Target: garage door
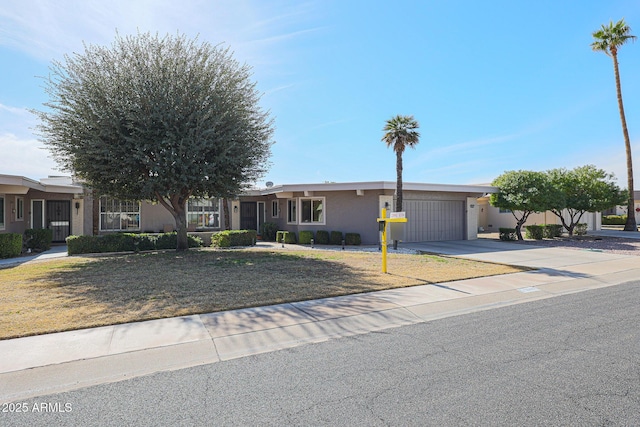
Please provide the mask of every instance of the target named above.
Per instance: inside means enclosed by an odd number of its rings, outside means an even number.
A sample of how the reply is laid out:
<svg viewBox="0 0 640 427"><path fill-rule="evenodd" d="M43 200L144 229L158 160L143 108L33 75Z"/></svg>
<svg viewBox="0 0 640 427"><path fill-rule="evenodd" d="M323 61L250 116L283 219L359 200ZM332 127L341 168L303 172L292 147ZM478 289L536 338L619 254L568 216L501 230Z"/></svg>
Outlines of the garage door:
<svg viewBox="0 0 640 427"><path fill-rule="evenodd" d="M409 242L431 241L464 240L465 224L465 201L437 201L405 200L403 205L408 221L406 225L404 241Z"/></svg>

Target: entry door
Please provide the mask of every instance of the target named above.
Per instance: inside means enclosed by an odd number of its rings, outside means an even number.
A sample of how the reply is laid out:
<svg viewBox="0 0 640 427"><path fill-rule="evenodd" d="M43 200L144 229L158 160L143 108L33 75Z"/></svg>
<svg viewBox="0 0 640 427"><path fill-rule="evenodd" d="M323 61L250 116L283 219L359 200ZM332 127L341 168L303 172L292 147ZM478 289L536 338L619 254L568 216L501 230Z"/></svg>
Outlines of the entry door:
<svg viewBox="0 0 640 427"><path fill-rule="evenodd" d="M244 230L257 230L257 202L240 202L240 228Z"/></svg>
<svg viewBox="0 0 640 427"><path fill-rule="evenodd" d="M44 204L44 200L31 200L31 227L34 229L41 229L45 228Z"/></svg>
<svg viewBox="0 0 640 427"><path fill-rule="evenodd" d="M64 242L66 238L70 235L71 201L47 201L47 215L46 215L48 227L53 233L53 242Z"/></svg>

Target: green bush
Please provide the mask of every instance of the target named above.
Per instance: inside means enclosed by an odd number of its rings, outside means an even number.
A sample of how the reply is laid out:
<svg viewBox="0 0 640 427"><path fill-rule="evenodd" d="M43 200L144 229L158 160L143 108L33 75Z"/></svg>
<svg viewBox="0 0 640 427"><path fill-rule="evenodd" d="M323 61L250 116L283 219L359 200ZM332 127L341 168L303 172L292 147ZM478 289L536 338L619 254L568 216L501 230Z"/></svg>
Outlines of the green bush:
<svg viewBox="0 0 640 427"><path fill-rule="evenodd" d="M275 241L276 239L277 227L278 227L276 223L270 222L266 222L262 224L261 228L261 232L262 240L265 241Z"/></svg>
<svg viewBox="0 0 640 427"><path fill-rule="evenodd" d="M226 230L213 234L211 237L211 247L227 247L250 246L255 245L257 232L254 230Z"/></svg>
<svg viewBox="0 0 640 427"><path fill-rule="evenodd" d="M544 229L542 225L527 225L526 227L525 225L526 234L525 232L525 237L529 239L542 240L543 238L544 233Z"/></svg>
<svg viewBox="0 0 640 427"><path fill-rule="evenodd" d="M283 242L289 244L293 244L297 243L296 238L296 233L294 232L285 231L283 235Z"/></svg>
<svg viewBox="0 0 640 427"><path fill-rule="evenodd" d="M627 215L608 215L606 216L602 216L602 225L626 225Z"/></svg>
<svg viewBox="0 0 640 427"><path fill-rule="evenodd" d="M585 223L577 223L574 229L574 235L586 235L587 233L587 224Z"/></svg>
<svg viewBox="0 0 640 427"><path fill-rule="evenodd" d="M562 235L563 226L560 224L544 224L543 227L543 236L546 238L552 238L561 237Z"/></svg>
<svg viewBox="0 0 640 427"><path fill-rule="evenodd" d="M514 241L517 239L516 230L515 228L501 228L503 227L499 228L499 236L500 240L505 241Z"/></svg>
<svg viewBox="0 0 640 427"><path fill-rule="evenodd" d="M315 243L318 244L328 244L330 239L330 237L329 232L328 232L324 230L318 230L315 235Z"/></svg>
<svg viewBox="0 0 640 427"><path fill-rule="evenodd" d="M330 236L330 244L335 245L341 245L342 243L343 237L343 233L340 231L331 231Z"/></svg>
<svg viewBox="0 0 640 427"><path fill-rule="evenodd" d="M24 234L25 238L25 242L26 248L33 250L31 251L40 252L45 251L50 249L51 247L53 232L49 229L27 229Z"/></svg>
<svg viewBox="0 0 640 427"><path fill-rule="evenodd" d="M150 234L143 233L143 234L133 234L134 242L134 247L136 251L147 251L156 249L156 242L158 237L154 235Z"/></svg>
<svg viewBox="0 0 640 427"><path fill-rule="evenodd" d="M308 231L304 230L306 231L300 231L299 234L299 243L302 244L311 244L311 240L315 237L313 231Z"/></svg>
<svg viewBox="0 0 640 427"><path fill-rule="evenodd" d="M15 257L20 255L22 251L23 239L22 235L15 233L8 233L4 234L0 234L0 258L4 258Z"/></svg>
<svg viewBox="0 0 640 427"><path fill-rule="evenodd" d="M284 235L285 231L277 231L276 236L276 242L278 243L282 243L284 240Z"/></svg>
<svg viewBox="0 0 640 427"><path fill-rule="evenodd" d="M177 249L177 232L170 232L168 233L163 233L159 235L156 240L156 249L160 250L169 249ZM202 247L202 239L196 236L188 235L188 247Z"/></svg>
<svg viewBox="0 0 640 427"><path fill-rule="evenodd" d="M348 245L360 245L361 243L361 237L359 233L346 233L345 236L345 244Z"/></svg>

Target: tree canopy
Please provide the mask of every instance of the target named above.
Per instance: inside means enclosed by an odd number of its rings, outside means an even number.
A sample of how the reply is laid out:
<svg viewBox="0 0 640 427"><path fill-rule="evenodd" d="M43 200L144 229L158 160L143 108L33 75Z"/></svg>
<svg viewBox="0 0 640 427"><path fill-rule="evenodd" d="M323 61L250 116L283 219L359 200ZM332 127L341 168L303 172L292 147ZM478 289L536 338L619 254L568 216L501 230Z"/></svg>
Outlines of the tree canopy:
<svg viewBox="0 0 640 427"><path fill-rule="evenodd" d="M272 118L259 105L260 95L251 79L250 67L237 62L228 48L188 39L183 35L161 37L147 33L117 38L111 46L85 45L84 52L65 56L63 61L53 62L44 86L50 98L45 111L35 111L41 120L39 128L43 140L63 169L70 171L98 192L122 199L158 201L174 215L178 232L178 250L187 249L185 205L189 198L232 196L263 175L267 168L273 130Z"/></svg>
<svg viewBox="0 0 640 427"><path fill-rule="evenodd" d="M554 206L561 202L561 196L551 185L547 175L543 172L538 172L522 170L505 172L493 181L491 185L499 188L499 192L490 195L490 205L510 211L516 220L516 233L518 240L523 240L521 229L524 224L532 213L548 211Z"/></svg>
<svg viewBox="0 0 640 427"><path fill-rule="evenodd" d="M560 203L550 209L560 220L566 230L571 236L575 227L586 212L598 212L626 202L628 195L627 191L622 191L614 181L614 175L592 165L587 165L570 170L564 169L554 169L547 172L552 186L559 192L562 198Z"/></svg>

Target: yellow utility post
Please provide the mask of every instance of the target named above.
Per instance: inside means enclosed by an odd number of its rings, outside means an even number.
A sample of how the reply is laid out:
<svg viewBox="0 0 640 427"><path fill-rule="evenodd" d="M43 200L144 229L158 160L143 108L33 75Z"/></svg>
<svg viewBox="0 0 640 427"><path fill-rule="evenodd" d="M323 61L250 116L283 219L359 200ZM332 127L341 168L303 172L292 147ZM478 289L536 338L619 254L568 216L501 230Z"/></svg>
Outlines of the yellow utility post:
<svg viewBox="0 0 640 427"><path fill-rule="evenodd" d="M402 217L387 218L386 208L382 208L381 213L381 217L377 219L382 235L381 243L382 249L382 272L387 274L387 223L406 223L408 218Z"/></svg>

